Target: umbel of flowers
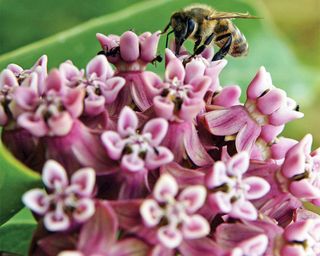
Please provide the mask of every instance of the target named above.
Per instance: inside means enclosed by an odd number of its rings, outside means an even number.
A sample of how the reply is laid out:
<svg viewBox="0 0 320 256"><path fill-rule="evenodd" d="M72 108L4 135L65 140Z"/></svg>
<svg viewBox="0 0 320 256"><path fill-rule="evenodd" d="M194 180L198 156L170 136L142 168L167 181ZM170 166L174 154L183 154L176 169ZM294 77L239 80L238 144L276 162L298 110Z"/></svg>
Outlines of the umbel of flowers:
<svg viewBox="0 0 320 256"><path fill-rule="evenodd" d="M202 54L190 59L190 54L183 48L177 57L169 48L165 50L165 74L157 74L147 70L149 65L161 59L158 54L159 32L138 34L128 31L120 36L96 34L103 51L91 59L84 69L78 68L69 60L47 73L47 56L42 56L32 68L26 70L12 63L0 73L0 123L2 127L2 140L15 157L35 171L41 173L44 187L26 191L22 199L39 222L30 247L29 255L90 256L150 255L219 256L320 255L320 217L304 208L303 201L320 206L320 149L312 151L312 135L307 135L299 141L279 135L287 123L303 117L294 100L288 97L285 91L273 85L270 74L262 66L247 87L245 103L240 102L241 89L238 85L221 86L219 76L227 63L226 59L212 62L212 49L208 49Z"/></svg>

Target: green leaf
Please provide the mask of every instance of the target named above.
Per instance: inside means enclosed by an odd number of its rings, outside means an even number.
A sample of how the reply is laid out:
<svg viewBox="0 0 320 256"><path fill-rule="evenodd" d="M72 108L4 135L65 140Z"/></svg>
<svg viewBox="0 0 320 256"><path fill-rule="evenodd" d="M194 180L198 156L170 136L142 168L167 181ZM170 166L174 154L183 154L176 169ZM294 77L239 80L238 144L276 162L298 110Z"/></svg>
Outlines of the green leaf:
<svg viewBox="0 0 320 256"><path fill-rule="evenodd" d="M182 0L178 1L168 0L160 0L158 1L145 1L138 3L114 13L99 17L91 20L73 28L21 48L15 51L5 54L0 57L0 68L4 67L8 64L12 62L18 63L25 67L30 67L38 57L43 54L47 54L49 58L49 67L56 67L62 62L70 58L74 63L80 67L84 67L89 60L101 49L94 35L98 32L109 34L121 34L125 31L132 28L138 33L146 31L155 31L163 29L168 22L172 12L195 2L191 0ZM229 64L221 74L222 84L239 84L242 88L246 88L248 84L261 65L264 65L272 75L275 85L284 88L289 91L289 95L301 99L308 93L310 93L314 80L315 75L302 67L298 62L291 50L287 46L285 42L273 31L272 27L268 22L268 16L261 20L234 20L235 23L245 35L250 45L250 50L248 56L244 58L236 58L228 57ZM253 6L254 1L246 1L236 0L231 2L222 0L215 0L214 7L219 10L244 12L248 11L252 14L264 17L265 14L262 7L258 5ZM156 69L151 66L151 70L161 73L164 71L163 64ZM161 39L159 48L159 52L164 53L164 38ZM206 0L201 3L212 5L212 0Z"/></svg>
<svg viewBox="0 0 320 256"><path fill-rule="evenodd" d="M0 226L9 219L20 210L23 206L21 199L22 195L28 190L32 188L41 186L41 180L39 175L28 168L14 158L7 150L0 141Z"/></svg>
<svg viewBox="0 0 320 256"><path fill-rule="evenodd" d="M27 255L30 242L31 242L33 232L36 227L36 223L33 217L28 209L25 208L22 210L1 227L0 228L0 252L6 252L15 253L21 255Z"/></svg>

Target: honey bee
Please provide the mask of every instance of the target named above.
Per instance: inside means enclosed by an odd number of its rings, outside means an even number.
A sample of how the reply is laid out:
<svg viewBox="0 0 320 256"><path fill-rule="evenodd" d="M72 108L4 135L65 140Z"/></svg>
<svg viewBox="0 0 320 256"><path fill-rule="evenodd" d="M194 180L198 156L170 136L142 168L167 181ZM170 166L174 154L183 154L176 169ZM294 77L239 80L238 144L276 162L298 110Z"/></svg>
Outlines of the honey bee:
<svg viewBox="0 0 320 256"><path fill-rule="evenodd" d="M175 52L177 55L186 39L191 39L195 41L194 48L194 52L191 58L201 53L207 47L213 43L221 49L213 57L212 61L223 59L228 54L234 57L237 57L246 55L248 51L248 44L245 37L236 26L232 23L231 19L238 18L251 19L255 19L259 17L252 16L247 13L225 12L220 12L206 5L191 5L180 11L174 12L171 17L169 23L165 28L162 34L166 33L171 26L173 30L167 33L166 48L168 44L168 38L171 33L174 33L175 39Z"/></svg>

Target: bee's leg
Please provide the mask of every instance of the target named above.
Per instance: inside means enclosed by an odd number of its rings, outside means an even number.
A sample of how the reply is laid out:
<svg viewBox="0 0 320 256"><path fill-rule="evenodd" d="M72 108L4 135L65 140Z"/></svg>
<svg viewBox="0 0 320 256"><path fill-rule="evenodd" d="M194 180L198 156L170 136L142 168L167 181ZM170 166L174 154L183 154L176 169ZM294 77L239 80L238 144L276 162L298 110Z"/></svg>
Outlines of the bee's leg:
<svg viewBox="0 0 320 256"><path fill-rule="evenodd" d="M226 34L216 38L216 41L219 41L225 38L227 38L227 41L225 43L220 49L214 56L212 59L212 61L215 61L223 59L226 56L230 49L232 42L232 37L231 33L227 33L229 34Z"/></svg>
<svg viewBox="0 0 320 256"><path fill-rule="evenodd" d="M168 32L166 38L166 48L168 48L169 36L169 35L173 33L175 31L171 30L173 31Z"/></svg>
<svg viewBox="0 0 320 256"><path fill-rule="evenodd" d="M210 45L215 36L215 34L213 33L209 35L205 40L203 44L204 45L202 45L196 49L191 57L195 57L193 56L198 55L202 53L206 48L206 47Z"/></svg>
<svg viewBox="0 0 320 256"><path fill-rule="evenodd" d="M202 40L201 36L200 38L198 38L195 42L195 44L193 50L195 52L199 46Z"/></svg>

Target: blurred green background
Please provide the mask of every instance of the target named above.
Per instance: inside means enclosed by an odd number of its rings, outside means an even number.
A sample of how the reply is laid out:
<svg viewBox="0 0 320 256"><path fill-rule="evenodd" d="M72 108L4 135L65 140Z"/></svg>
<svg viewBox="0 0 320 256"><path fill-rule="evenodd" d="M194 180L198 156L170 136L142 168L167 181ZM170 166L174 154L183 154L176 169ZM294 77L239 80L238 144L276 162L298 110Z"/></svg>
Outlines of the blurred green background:
<svg viewBox="0 0 320 256"><path fill-rule="evenodd" d="M0 71L10 63L16 63L26 68L30 67L43 53L49 56L49 68L57 67L63 61L70 59L81 68L101 49L95 37L96 32L120 34L129 29L133 29L138 33L161 30L167 23L172 12L192 3L206 3L222 11L248 12L264 18L260 20L235 20L235 23L245 35L250 45L248 57L234 59L227 56L228 64L221 74L222 85L237 84L244 90L261 65L264 65L271 74L275 85L286 90L291 97L299 103L301 111L305 113L305 117L287 125L283 135L300 140L307 132L314 135L314 148L320 146L320 28L320 0L201 0L197 1L187 0L93 0L89 1L69 0L0 0ZM0 142L0 213L0 225L6 221L23 207L20 199L23 192L40 184L40 178L15 161L3 148ZM4 250L26 255L29 241L36 225L29 211L24 209L0 227L0 251ZM164 69L162 62L156 69L151 65L149 69L162 73ZM163 54L165 41L161 39L159 46L159 53Z"/></svg>

